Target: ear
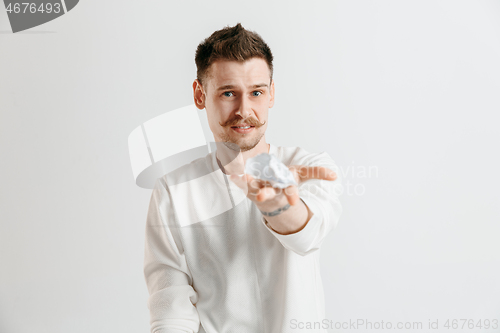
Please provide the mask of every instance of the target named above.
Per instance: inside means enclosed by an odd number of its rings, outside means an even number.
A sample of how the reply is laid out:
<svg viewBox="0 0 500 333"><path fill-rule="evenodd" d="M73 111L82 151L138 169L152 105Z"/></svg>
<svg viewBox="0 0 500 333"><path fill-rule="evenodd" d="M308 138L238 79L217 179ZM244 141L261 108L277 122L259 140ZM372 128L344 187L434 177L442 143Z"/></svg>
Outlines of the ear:
<svg viewBox="0 0 500 333"><path fill-rule="evenodd" d="M197 108L201 110L205 108L205 100L206 96L202 86L198 79L195 79L193 83L193 95L195 104Z"/></svg>
<svg viewBox="0 0 500 333"><path fill-rule="evenodd" d="M273 79L271 83L270 94L271 97L269 103L269 108L272 108L274 104L275 90L274 84L274 80Z"/></svg>

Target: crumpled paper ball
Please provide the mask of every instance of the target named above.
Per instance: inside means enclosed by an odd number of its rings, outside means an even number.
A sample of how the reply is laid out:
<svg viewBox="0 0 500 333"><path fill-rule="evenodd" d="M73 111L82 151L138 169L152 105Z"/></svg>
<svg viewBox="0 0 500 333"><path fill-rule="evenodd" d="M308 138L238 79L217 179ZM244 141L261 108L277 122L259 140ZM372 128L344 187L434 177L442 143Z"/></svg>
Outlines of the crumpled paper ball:
<svg viewBox="0 0 500 333"><path fill-rule="evenodd" d="M262 153L247 160L245 166L245 173L249 174L255 178L267 181L269 181L273 187L283 189L291 185L298 185L295 180L293 175L286 165L281 162L274 154Z"/></svg>

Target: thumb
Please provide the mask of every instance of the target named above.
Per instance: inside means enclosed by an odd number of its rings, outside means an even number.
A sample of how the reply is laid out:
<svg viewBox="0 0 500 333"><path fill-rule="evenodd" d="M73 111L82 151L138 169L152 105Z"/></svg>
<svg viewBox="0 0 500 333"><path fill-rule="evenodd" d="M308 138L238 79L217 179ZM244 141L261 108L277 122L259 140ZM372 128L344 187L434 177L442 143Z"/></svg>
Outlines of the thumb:
<svg viewBox="0 0 500 333"><path fill-rule="evenodd" d="M241 176L235 175L234 174L229 177L229 178L232 182L236 184L239 188L243 188L246 181L245 175Z"/></svg>

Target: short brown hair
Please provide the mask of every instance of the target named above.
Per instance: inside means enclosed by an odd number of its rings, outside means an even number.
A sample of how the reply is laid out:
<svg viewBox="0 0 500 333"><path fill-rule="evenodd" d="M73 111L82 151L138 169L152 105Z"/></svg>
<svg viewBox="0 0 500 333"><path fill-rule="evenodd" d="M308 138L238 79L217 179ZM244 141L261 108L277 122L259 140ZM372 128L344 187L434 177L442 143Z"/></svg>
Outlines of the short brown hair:
<svg viewBox="0 0 500 333"><path fill-rule="evenodd" d="M273 56L269 47L260 36L256 32L246 30L239 22L236 26L232 27L228 26L215 32L198 45L195 56L195 61L197 68L197 78L203 86L206 78L210 76L209 69L212 63L219 59L239 61L242 62L255 57L261 58L265 60L269 68L271 82L273 74Z"/></svg>

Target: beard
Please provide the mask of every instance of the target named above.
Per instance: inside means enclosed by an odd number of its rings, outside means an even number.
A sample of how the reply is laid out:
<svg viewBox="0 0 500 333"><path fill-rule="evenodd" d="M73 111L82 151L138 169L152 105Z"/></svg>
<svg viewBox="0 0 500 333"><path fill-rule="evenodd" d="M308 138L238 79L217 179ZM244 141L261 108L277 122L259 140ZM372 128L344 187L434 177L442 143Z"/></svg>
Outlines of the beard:
<svg viewBox="0 0 500 333"><path fill-rule="evenodd" d="M246 137L234 138L224 132L221 136L221 142L228 148L235 151L239 151L244 152L252 149L256 147L262 138L265 132L259 133L261 132L255 134L251 137ZM257 131L257 128L253 129Z"/></svg>
<svg viewBox="0 0 500 333"><path fill-rule="evenodd" d="M266 121L261 123L257 119L253 118L248 118L243 121L236 119L230 119L223 123L219 123L224 129L220 136L220 141L228 148L234 151L240 152L244 152L253 149L261 140L264 135L265 131L265 127ZM239 136L235 138L226 131L232 131L231 127L243 123L248 124L255 127L253 132L257 133L251 133L245 136Z"/></svg>

